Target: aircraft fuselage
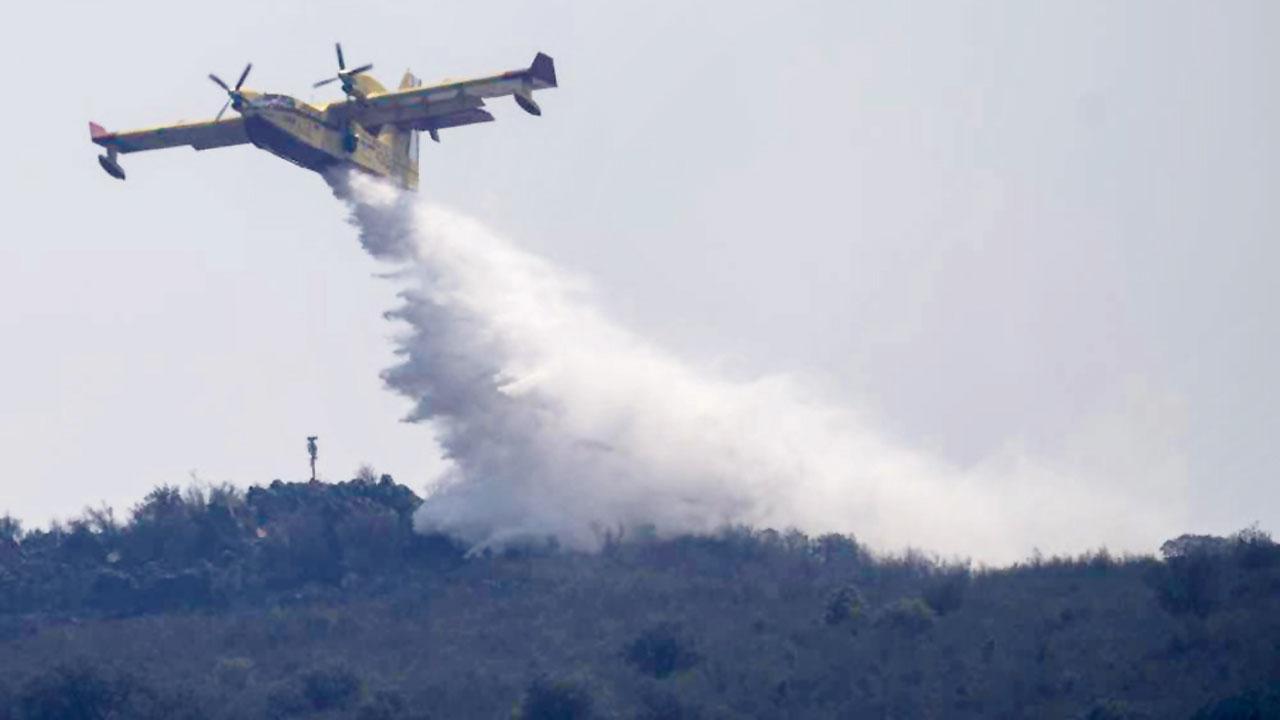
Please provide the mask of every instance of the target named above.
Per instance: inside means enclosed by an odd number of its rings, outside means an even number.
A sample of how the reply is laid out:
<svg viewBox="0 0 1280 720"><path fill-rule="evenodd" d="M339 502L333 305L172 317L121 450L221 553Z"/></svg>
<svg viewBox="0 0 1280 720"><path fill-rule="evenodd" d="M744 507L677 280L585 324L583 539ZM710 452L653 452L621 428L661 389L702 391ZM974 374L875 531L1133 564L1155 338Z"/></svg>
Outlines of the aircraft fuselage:
<svg viewBox="0 0 1280 720"><path fill-rule="evenodd" d="M416 181L417 169L399 156L388 143L382 141L357 123L336 121L323 111L284 95L268 95L252 98L240 108L245 124L245 131L252 144L297 165L323 174L337 166L345 164L378 176L402 179L411 173Z"/></svg>

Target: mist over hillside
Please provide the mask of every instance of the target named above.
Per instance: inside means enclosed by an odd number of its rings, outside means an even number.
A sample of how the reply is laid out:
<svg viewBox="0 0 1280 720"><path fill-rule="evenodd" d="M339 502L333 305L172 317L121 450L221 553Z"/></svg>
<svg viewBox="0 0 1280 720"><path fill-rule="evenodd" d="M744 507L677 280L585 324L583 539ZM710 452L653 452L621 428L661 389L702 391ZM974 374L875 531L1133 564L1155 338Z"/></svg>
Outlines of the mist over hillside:
<svg viewBox="0 0 1280 720"><path fill-rule="evenodd" d="M411 490L371 472L344 484L274 482L264 487L157 488L123 517L103 507L51 528L24 531L16 518L0 518L0 718L462 718L1058 717L1069 718L1268 718L1280 711L1280 546L1255 527L1228 538L1182 536L1163 544L1159 558L1095 552L1071 558L1034 556L999 570L917 554L877 555L852 537L732 526L709 534L661 537L650 528L620 533L602 529L598 552L581 552L548 543L474 552L446 536L415 533L413 517L425 505Z"/></svg>

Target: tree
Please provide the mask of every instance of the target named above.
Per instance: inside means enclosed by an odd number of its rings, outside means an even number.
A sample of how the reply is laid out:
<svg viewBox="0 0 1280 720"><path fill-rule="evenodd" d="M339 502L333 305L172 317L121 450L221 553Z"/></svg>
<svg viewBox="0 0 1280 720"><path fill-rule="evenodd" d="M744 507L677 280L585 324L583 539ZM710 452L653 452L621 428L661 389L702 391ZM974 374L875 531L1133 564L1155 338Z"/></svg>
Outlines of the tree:
<svg viewBox="0 0 1280 720"><path fill-rule="evenodd" d="M21 540L23 533L22 524L20 520L6 513L0 516L0 544L5 543L16 543Z"/></svg>
<svg viewBox="0 0 1280 720"><path fill-rule="evenodd" d="M644 631L624 648L623 655L625 660L641 672L659 679L665 678L677 672L690 668L698 662L698 656L678 625L670 623L661 623Z"/></svg>
<svg viewBox="0 0 1280 720"><path fill-rule="evenodd" d="M959 609L963 603L964 595L970 581L970 574L968 568L957 568L944 570L933 578L926 582L922 594L924 600L937 615L941 616Z"/></svg>
<svg viewBox="0 0 1280 720"><path fill-rule="evenodd" d="M856 623L863 618L865 606L861 593L853 585L845 585L832 593L827 602L823 618L826 625L835 626L847 622Z"/></svg>
<svg viewBox="0 0 1280 720"><path fill-rule="evenodd" d="M884 608L877 624L893 628L911 636L919 636L932 629L935 623L935 615L929 605L919 598L903 598Z"/></svg>
<svg viewBox="0 0 1280 720"><path fill-rule="evenodd" d="M1235 544L1235 552L1240 564L1247 569L1257 569L1271 566L1280 561L1280 546L1273 541L1269 533L1263 531L1255 524L1236 533L1231 539Z"/></svg>
<svg viewBox="0 0 1280 720"><path fill-rule="evenodd" d="M1153 569L1148 581L1155 590L1157 601L1161 607L1172 614L1190 613L1202 618L1207 616L1217 607L1221 592L1222 558L1214 551L1192 550L1169 555L1167 561Z"/></svg>

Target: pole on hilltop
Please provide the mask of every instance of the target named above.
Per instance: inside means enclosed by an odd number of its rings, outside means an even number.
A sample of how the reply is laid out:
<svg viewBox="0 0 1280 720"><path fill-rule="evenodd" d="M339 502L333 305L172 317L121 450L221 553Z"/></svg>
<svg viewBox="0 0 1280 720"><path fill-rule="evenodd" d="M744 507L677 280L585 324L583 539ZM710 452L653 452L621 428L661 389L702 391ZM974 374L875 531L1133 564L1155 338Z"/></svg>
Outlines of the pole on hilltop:
<svg viewBox="0 0 1280 720"><path fill-rule="evenodd" d="M318 454L318 448L317 444L318 436L307 436L307 449L310 457L311 479L312 482L316 481L316 462Z"/></svg>

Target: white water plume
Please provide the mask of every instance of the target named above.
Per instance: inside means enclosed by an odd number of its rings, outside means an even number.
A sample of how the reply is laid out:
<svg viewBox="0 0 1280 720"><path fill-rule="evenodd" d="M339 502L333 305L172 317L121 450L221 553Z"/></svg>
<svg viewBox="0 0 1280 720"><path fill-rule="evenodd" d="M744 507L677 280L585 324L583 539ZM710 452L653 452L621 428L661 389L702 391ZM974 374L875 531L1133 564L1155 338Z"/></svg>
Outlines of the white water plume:
<svg viewBox="0 0 1280 720"><path fill-rule="evenodd" d="M388 314L410 328L398 341L402 361L384 374L389 386L416 403L409 419L429 425L451 465L435 482L415 521L422 531L443 531L481 548L555 536L562 545L582 549L598 548L603 532L651 525L660 535L711 532L728 524L850 533L884 551L913 547L993 562L1016 560L1037 547L1050 551L1078 551L1106 544L1113 549L1151 550L1183 523L1184 460L1170 448L1178 439L1178 405L1141 388L1082 438L1068 462L1047 463L1010 449L972 467L957 467L889 439L854 411L823 401L787 375L735 382L693 367L602 317L585 284L501 238L476 220L356 174L338 184L366 249L378 258L402 264L403 305Z"/></svg>

